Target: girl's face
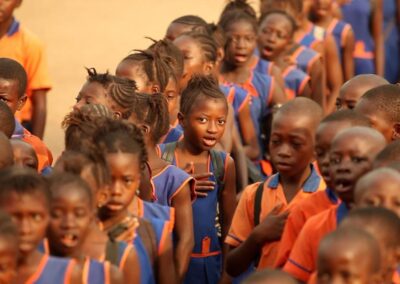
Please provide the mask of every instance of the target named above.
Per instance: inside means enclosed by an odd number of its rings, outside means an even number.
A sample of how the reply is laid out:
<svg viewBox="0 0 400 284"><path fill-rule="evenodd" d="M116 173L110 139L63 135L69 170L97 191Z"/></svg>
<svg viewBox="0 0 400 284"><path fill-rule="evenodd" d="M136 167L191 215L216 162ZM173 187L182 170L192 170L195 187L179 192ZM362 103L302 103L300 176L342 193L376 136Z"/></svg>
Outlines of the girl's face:
<svg viewBox="0 0 400 284"><path fill-rule="evenodd" d="M185 135L183 139L190 141L190 144L199 151L207 151L214 147L220 140L224 132L228 108L225 102L220 99L214 99L206 97L200 97L194 102L192 111L184 117L180 113L180 121L183 127Z"/></svg>
<svg viewBox="0 0 400 284"><path fill-rule="evenodd" d="M226 50L225 57L225 61L237 67L244 66L250 61L253 55L257 43L256 39L257 37L256 32L252 24L246 21L240 20L242 21L235 22L230 25L226 33L228 40L228 44Z"/></svg>
<svg viewBox="0 0 400 284"><path fill-rule="evenodd" d="M18 240L13 239L9 236L0 236L0 284L5 284L14 283L13 281L15 278L17 271L18 249Z"/></svg>
<svg viewBox="0 0 400 284"><path fill-rule="evenodd" d="M38 159L36 154L34 150L31 145L19 140L11 140L11 144L13 149L14 161L14 165L18 166L19 167L23 167L30 168L36 171L38 170Z"/></svg>
<svg viewBox="0 0 400 284"><path fill-rule="evenodd" d="M89 226L93 219L93 206L87 194L84 194L83 189L75 189L76 185L73 184L69 185L65 185L58 189L53 193L50 211L50 224L49 224L47 236L49 240L51 251L61 256L71 256L78 251L81 245L84 241L88 232Z"/></svg>
<svg viewBox="0 0 400 284"><path fill-rule="evenodd" d="M107 154L107 160L111 171L112 183L110 187L108 200L105 205L106 210L108 211L109 215L116 215L127 209L128 207L135 197L137 189L138 189L140 184L141 172L139 162L139 158L137 154L134 154L118 152L119 153L111 153Z"/></svg>
<svg viewBox="0 0 400 284"><path fill-rule="evenodd" d="M112 109L112 103L110 99L107 94L107 91L100 83L96 82L86 82L82 87L76 99L76 104L74 105L74 109L81 109L82 106L86 104L98 104L103 105L109 108L110 109Z"/></svg>
<svg viewBox="0 0 400 284"><path fill-rule="evenodd" d="M190 37L185 35L184 35L175 39L173 43L180 49L184 57L184 70L180 85L181 91L187 86L187 83L193 74L209 74L212 70L213 63L207 62L204 55L203 51L197 42Z"/></svg>
<svg viewBox="0 0 400 284"><path fill-rule="evenodd" d="M260 51L260 55L265 59L272 61L277 59L278 56L283 53L292 40L292 27L290 22L285 16L277 14L271 14L264 19L260 25L258 33L258 46Z"/></svg>
<svg viewBox="0 0 400 284"><path fill-rule="evenodd" d="M140 64L132 61L124 60L122 61L121 61L117 67L116 72L116 76L123 78L126 78L135 81L138 93L139 92L144 93L148 93L150 94L154 92L154 91L153 87L144 71L140 65Z"/></svg>
<svg viewBox="0 0 400 284"><path fill-rule="evenodd" d="M172 125L176 122L177 118L177 113L179 109L179 93L178 82L177 82L172 78L170 78L163 94L166 97L168 104L169 120L171 125Z"/></svg>

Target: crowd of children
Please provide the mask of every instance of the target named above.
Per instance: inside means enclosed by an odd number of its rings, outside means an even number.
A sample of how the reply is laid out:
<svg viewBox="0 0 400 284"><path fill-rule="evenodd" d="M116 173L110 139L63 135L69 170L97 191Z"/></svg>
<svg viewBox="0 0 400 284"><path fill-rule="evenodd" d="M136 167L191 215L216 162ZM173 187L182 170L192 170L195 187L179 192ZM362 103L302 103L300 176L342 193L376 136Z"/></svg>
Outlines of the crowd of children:
<svg viewBox="0 0 400 284"><path fill-rule="evenodd" d="M12 15L22 0L0 1L0 284L28 284L184 283L191 284L264 283L269 284L320 283L379 284L400 283L400 135L399 34L395 0L262 0L259 14L244 0L231 0L226 4L217 23L208 23L198 16L186 15L171 21L162 40L150 40L148 49L134 51L119 62L114 74L89 68L72 110L63 120L65 150L54 162L51 152L41 140L44 128L46 93L50 88L41 45ZM32 103L30 117L16 116L28 102Z"/></svg>

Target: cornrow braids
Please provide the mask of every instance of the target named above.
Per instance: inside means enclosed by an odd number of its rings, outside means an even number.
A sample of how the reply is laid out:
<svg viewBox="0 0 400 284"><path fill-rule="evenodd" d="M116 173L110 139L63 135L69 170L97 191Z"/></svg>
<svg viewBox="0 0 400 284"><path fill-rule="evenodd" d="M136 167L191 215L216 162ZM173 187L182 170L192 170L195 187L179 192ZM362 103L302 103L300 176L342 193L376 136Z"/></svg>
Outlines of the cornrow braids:
<svg viewBox="0 0 400 284"><path fill-rule="evenodd" d="M224 30L225 34L229 29L232 24L237 22L242 21L248 22L252 26L255 33L257 33L258 28L258 24L257 19L245 12L241 10L233 10L229 11L223 15L221 17L218 24Z"/></svg>
<svg viewBox="0 0 400 284"><path fill-rule="evenodd" d="M192 15L186 15L175 19L175 20L172 21L172 23L176 23L191 26L207 26L207 22L205 20L198 16Z"/></svg>
<svg viewBox="0 0 400 284"><path fill-rule="evenodd" d="M228 110L228 104L225 96L220 89L218 82L216 78L210 75L193 75L189 81L187 87L183 91L181 96L180 107L180 112L184 115L188 115L196 104L195 103L198 98L202 96L208 98L222 100Z"/></svg>
<svg viewBox="0 0 400 284"><path fill-rule="evenodd" d="M245 0L230 0L224 8L222 12L220 17L222 18L225 14L235 10L239 10L244 12L250 16L256 19L257 18L257 14L253 7Z"/></svg>
<svg viewBox="0 0 400 284"><path fill-rule="evenodd" d="M263 0L261 3L260 11L262 15L272 10L281 10L286 11L290 10L293 15L292 14L293 17L303 12L303 0Z"/></svg>
<svg viewBox="0 0 400 284"><path fill-rule="evenodd" d="M101 150L105 153L115 153L119 152L133 154L137 154L139 158L140 168L143 170L146 166L147 157L147 153L142 132L138 127L125 121L108 119L102 121L101 125L93 135L94 139L98 144Z"/></svg>
<svg viewBox="0 0 400 284"><path fill-rule="evenodd" d="M170 77L174 72L170 66L168 61L160 55L158 50L152 49L148 49L146 50L135 50L134 49L135 53L129 55L121 61L129 62L140 65L144 73L147 77L150 83L159 85L160 92L164 92L167 85Z"/></svg>
<svg viewBox="0 0 400 284"><path fill-rule="evenodd" d="M221 27L213 23L209 23L208 26L209 33L212 37L217 45L218 48L225 48L225 47L227 40L224 32Z"/></svg>
<svg viewBox="0 0 400 284"><path fill-rule="evenodd" d="M179 48L175 45L171 41L167 39L159 40L158 41L151 38L147 38L153 42L148 49L157 51L160 55L172 68L174 72L174 80L176 81L181 78L184 70L184 58L182 53Z"/></svg>
<svg viewBox="0 0 400 284"><path fill-rule="evenodd" d="M133 109L134 116L137 122L146 124L150 126L152 135L151 139L154 144L157 144L162 137L168 132L169 126L169 121L168 104L166 99L163 95L159 93L151 95L139 93L137 96L137 101Z"/></svg>
<svg viewBox="0 0 400 284"><path fill-rule="evenodd" d="M87 79L88 82L95 82L100 84L106 89L108 88L112 81L112 75L109 74L108 71L105 73L98 73L96 69L92 67L93 68L89 68L85 67L85 70L86 68L88 74Z"/></svg>
<svg viewBox="0 0 400 284"><path fill-rule="evenodd" d="M180 36L185 36L189 37L198 43L199 46L203 52L204 59L209 62L214 62L214 64L217 60L218 52L218 46L213 37L211 36L207 33L201 33L193 31L191 32L185 33Z"/></svg>
<svg viewBox="0 0 400 284"><path fill-rule="evenodd" d="M267 17L273 14L276 14L281 15L287 19L290 23L292 27L292 31L291 34L292 34L296 31L298 27L296 21L290 14L283 10L269 10L269 11L261 15L259 19L259 23L260 27L261 25Z"/></svg>

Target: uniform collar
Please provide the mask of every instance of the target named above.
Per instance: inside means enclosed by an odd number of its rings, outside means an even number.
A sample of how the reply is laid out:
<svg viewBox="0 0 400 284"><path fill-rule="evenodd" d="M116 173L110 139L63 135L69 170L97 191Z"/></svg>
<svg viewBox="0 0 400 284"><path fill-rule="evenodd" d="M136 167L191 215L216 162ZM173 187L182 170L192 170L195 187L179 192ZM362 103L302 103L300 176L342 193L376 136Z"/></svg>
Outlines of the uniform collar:
<svg viewBox="0 0 400 284"><path fill-rule="evenodd" d="M307 179L306 180L302 188L303 191L307 193L312 193L318 190L320 184L321 178L315 169L314 165L310 164L311 169L311 173ZM280 176L279 172L270 177L270 178L268 182L268 187L272 189L277 189L280 183Z"/></svg>
<svg viewBox="0 0 400 284"><path fill-rule="evenodd" d="M12 138L15 138L19 139L23 138L25 132L24 128L20 122L16 119L15 120L15 128L14 132L12 136Z"/></svg>
<svg viewBox="0 0 400 284"><path fill-rule="evenodd" d="M7 32L7 35L10 36L14 35L17 31L18 32L20 25L20 24L14 17L13 21L10 26Z"/></svg>

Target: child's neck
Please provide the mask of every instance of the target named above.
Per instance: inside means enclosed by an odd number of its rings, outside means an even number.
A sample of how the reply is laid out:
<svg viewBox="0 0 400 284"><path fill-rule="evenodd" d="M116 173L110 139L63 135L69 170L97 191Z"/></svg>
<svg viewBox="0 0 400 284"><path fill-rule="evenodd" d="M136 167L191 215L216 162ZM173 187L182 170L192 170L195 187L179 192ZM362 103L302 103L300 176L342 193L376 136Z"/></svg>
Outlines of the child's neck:
<svg viewBox="0 0 400 284"><path fill-rule="evenodd" d="M322 27L326 29L327 29L334 18L331 14L326 14L326 16L320 17L315 19L314 23L318 26Z"/></svg>
<svg viewBox="0 0 400 284"><path fill-rule="evenodd" d="M14 20L14 17L11 17L11 18L4 22L0 23L0 38L4 36L6 34Z"/></svg>
<svg viewBox="0 0 400 284"><path fill-rule="evenodd" d="M202 149L197 148L192 145L191 145L190 141L187 141L184 136L183 140L177 144L178 148L181 150L182 154L187 155L200 157L201 156L208 157L208 151L205 151Z"/></svg>
<svg viewBox="0 0 400 284"><path fill-rule="evenodd" d="M163 169L169 164L160 158L155 145L150 145L145 148L147 148L148 160L148 164L150 165L151 171L153 176L160 172Z"/></svg>
<svg viewBox="0 0 400 284"><path fill-rule="evenodd" d="M288 204L295 197L297 193L303 186L308 177L310 176L311 172L311 168L308 166L304 171L296 175L288 177L281 174L280 175L280 182L282 185L284 193L286 197Z"/></svg>
<svg viewBox="0 0 400 284"><path fill-rule="evenodd" d="M249 66L250 62L247 63L242 66L236 66L227 62L222 63L221 73L222 75L227 81L239 84L242 84L246 82L250 76L251 72L250 73Z"/></svg>
<svg viewBox="0 0 400 284"><path fill-rule="evenodd" d="M103 230L107 231L114 226L120 224L125 218L129 217L129 213L127 209L125 209L119 213L112 216L105 216L105 218L101 218L103 229Z"/></svg>
<svg viewBox="0 0 400 284"><path fill-rule="evenodd" d="M24 269L34 268L38 266L44 254L38 251L39 250L34 250L34 251L26 255L21 255L18 260L18 267L19 271L21 269L26 270Z"/></svg>

